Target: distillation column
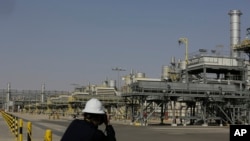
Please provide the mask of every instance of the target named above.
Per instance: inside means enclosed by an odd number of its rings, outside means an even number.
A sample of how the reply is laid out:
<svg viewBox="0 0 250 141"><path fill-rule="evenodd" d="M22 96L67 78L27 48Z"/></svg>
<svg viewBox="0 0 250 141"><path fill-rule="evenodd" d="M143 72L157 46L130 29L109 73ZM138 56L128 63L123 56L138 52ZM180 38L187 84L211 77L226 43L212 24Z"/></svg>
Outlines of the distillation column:
<svg viewBox="0 0 250 141"><path fill-rule="evenodd" d="M230 14L230 45L231 51L230 49L231 57L240 57L240 52L234 51L235 44L236 45L240 44L240 17L242 14L240 10L230 10L228 14L229 16Z"/></svg>
<svg viewBox="0 0 250 141"><path fill-rule="evenodd" d="M45 84L43 84L42 87L41 97L41 101L39 102L44 103L44 99L45 91Z"/></svg>
<svg viewBox="0 0 250 141"><path fill-rule="evenodd" d="M9 112L10 108L9 110L10 106L10 101L11 89L11 85L9 82L7 86L7 90L6 103L6 112Z"/></svg>

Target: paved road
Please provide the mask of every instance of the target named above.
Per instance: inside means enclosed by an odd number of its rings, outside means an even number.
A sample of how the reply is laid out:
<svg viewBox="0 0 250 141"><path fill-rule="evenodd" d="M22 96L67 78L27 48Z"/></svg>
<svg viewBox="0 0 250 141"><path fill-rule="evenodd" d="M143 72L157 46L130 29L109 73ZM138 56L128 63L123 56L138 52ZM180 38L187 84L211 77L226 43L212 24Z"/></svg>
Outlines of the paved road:
<svg viewBox="0 0 250 141"><path fill-rule="evenodd" d="M131 126L127 127L117 128L118 133L117 135L120 141L125 141L125 139L133 140L154 141L161 141L165 140L170 141L229 141L229 133L228 129L223 128L187 128L179 127L175 128L169 127L157 127L153 126L147 127L132 127ZM126 137L126 134L123 133L128 133Z"/></svg>
<svg viewBox="0 0 250 141"><path fill-rule="evenodd" d="M186 141L229 141L229 127L209 127L211 126L206 127L198 126L194 127L190 126L183 127L181 126L173 127L165 125L165 126L154 125L152 126L134 126L127 124L123 122L117 122L113 121L113 125L116 131L117 141L141 141L139 140L146 141ZM51 129L53 133L53 141L59 141L62 135L69 124L73 119L68 118L56 120L50 119L46 117L27 115L24 114L20 116L26 121L32 121L33 125L33 129L34 141L42 140L44 133L46 129ZM100 129L104 129L103 125Z"/></svg>

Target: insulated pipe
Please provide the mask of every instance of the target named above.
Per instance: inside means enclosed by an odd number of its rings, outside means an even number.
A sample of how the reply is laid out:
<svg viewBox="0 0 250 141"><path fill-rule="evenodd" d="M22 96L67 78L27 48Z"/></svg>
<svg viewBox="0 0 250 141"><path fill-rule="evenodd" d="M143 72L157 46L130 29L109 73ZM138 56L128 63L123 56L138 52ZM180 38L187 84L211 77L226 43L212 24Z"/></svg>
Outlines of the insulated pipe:
<svg viewBox="0 0 250 141"><path fill-rule="evenodd" d="M240 17L242 14L240 10L230 10L228 14L229 16L230 14L230 49L231 57L239 57L240 55L240 53L235 51L234 50L235 45L238 45L240 42Z"/></svg>

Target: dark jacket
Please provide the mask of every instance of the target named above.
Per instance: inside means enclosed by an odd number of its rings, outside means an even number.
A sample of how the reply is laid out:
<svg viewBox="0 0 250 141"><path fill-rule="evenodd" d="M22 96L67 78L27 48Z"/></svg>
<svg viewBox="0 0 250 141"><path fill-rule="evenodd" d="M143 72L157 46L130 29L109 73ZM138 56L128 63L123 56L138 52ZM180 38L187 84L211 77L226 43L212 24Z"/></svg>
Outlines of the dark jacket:
<svg viewBox="0 0 250 141"><path fill-rule="evenodd" d="M110 125L109 124L106 128L106 135L93 124L84 120L74 119L76 120L73 120L66 130L64 134L61 139L61 141L116 141L115 134L113 127Z"/></svg>

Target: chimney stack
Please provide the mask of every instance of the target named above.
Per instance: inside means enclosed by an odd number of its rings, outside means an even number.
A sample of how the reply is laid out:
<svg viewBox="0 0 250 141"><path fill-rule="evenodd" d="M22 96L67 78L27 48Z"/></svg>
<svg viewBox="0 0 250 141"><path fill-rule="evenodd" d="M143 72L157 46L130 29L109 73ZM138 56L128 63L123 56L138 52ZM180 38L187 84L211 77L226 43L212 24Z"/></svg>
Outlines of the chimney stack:
<svg viewBox="0 0 250 141"><path fill-rule="evenodd" d="M240 52L238 52L234 51L234 47L240 43L240 17L242 14L240 10L230 10L228 14L229 16L230 14L230 51L231 57L238 57L240 56Z"/></svg>

